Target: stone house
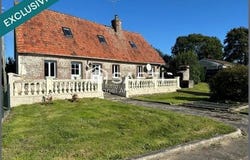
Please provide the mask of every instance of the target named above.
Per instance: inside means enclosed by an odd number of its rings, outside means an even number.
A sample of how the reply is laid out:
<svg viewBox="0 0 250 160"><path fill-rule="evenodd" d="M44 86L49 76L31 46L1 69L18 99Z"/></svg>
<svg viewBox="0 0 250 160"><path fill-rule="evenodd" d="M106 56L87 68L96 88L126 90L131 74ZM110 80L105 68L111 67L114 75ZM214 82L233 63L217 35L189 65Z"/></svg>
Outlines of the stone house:
<svg viewBox="0 0 250 160"><path fill-rule="evenodd" d="M158 77L159 75L154 73L159 72L161 65L164 65L164 61L158 53L140 34L123 30L121 22L117 15L111 22L111 26L106 26L68 15L49 10L46 10L41 13L17 28L15 30L15 56L17 63L17 73L22 76L29 79L44 79L47 77L51 77L57 79L90 79L102 77L106 77L108 79L123 77L130 75L139 78Z"/></svg>

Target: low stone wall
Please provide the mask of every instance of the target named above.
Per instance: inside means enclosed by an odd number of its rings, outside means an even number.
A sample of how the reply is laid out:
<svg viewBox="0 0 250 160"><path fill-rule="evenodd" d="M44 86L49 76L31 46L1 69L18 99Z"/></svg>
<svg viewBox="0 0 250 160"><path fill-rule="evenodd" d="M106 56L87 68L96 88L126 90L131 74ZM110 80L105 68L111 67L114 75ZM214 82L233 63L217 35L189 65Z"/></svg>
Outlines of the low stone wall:
<svg viewBox="0 0 250 160"><path fill-rule="evenodd" d="M76 93L79 98L94 97L103 98L102 83L101 81L85 80L57 80L50 78L49 78L45 80L31 80L23 79L21 76L11 73L9 75L8 73L9 79L8 89L9 99L9 105L10 107L14 107L23 104L30 104L39 102L43 102L46 97L51 96L53 100L54 99L67 99L72 98L72 95Z"/></svg>

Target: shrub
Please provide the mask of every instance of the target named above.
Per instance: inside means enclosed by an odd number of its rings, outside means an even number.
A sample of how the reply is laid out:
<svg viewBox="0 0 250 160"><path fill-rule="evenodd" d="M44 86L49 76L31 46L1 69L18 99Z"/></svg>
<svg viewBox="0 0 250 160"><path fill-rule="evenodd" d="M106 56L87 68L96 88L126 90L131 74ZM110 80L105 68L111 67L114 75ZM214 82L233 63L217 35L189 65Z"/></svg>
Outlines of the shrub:
<svg viewBox="0 0 250 160"><path fill-rule="evenodd" d="M72 97L71 102L75 102L78 101L79 98L77 94L73 94Z"/></svg>
<svg viewBox="0 0 250 160"><path fill-rule="evenodd" d="M209 81L209 85L211 93L211 99L216 100L230 100L234 101L247 102L248 100L248 68L245 66L239 65L237 65L231 68L224 69L220 71Z"/></svg>

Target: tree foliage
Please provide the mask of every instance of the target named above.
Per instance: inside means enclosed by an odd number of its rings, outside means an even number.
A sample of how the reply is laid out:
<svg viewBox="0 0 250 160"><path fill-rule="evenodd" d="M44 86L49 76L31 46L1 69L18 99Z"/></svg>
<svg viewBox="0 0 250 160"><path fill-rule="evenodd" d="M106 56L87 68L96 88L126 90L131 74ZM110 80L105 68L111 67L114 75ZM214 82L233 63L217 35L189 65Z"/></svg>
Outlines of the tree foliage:
<svg viewBox="0 0 250 160"><path fill-rule="evenodd" d="M178 71L180 66L183 65L189 65L190 69L190 78L192 81L193 79L195 83L197 83L204 80L204 72L203 67L199 64L198 60L198 56L194 53L190 51L188 52L184 52L173 57L173 60L172 60L170 65L172 69L172 71Z"/></svg>
<svg viewBox="0 0 250 160"><path fill-rule="evenodd" d="M224 41L224 52L225 60L229 61L230 62L237 61L238 63L247 65L248 63L248 29L243 27L238 27L240 28L234 28L229 31L226 36L226 38Z"/></svg>
<svg viewBox="0 0 250 160"><path fill-rule="evenodd" d="M163 59L167 65L168 64L169 64L172 59L172 57L167 54L164 54L160 49L154 48L159 54Z"/></svg>
<svg viewBox="0 0 250 160"><path fill-rule="evenodd" d="M13 57L8 57L6 64L6 68L5 69L6 73L16 73L16 63L15 59L11 58Z"/></svg>
<svg viewBox="0 0 250 160"><path fill-rule="evenodd" d="M198 57L198 59L207 58L218 59L222 59L223 54L223 50L222 52L223 47L219 39L215 37L203 36L205 35L199 34L190 34L187 36L182 36L178 37L175 44L172 49L172 54L177 55L186 52L190 51L196 53Z"/></svg>
<svg viewBox="0 0 250 160"><path fill-rule="evenodd" d="M243 101L247 102L248 100L248 69L246 66L242 65L237 65L231 68L224 69L220 71L211 79L209 83L211 94L211 98L217 100L228 100L239 101Z"/></svg>

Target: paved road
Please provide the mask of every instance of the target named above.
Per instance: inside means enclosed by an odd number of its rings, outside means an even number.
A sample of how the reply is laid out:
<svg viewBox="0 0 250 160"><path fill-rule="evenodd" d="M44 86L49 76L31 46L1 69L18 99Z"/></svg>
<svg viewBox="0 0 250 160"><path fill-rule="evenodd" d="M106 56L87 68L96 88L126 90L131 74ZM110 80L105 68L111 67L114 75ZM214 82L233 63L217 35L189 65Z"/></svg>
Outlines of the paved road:
<svg viewBox="0 0 250 160"><path fill-rule="evenodd" d="M168 105L164 104L148 102L140 101L129 99L124 98L113 95L106 94L105 98L115 101L142 106L166 110L170 110L187 114L195 115L204 116L232 125L242 130L244 136L221 143L202 148L197 148L194 150L182 152L174 155L169 155L158 160L247 160L248 158L248 147L247 149L248 143L247 135L248 123L248 116L239 114L235 114L224 112L213 111L206 110L202 110L184 107Z"/></svg>

